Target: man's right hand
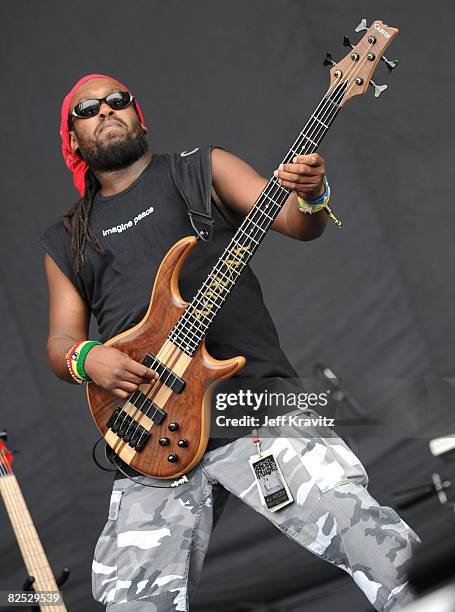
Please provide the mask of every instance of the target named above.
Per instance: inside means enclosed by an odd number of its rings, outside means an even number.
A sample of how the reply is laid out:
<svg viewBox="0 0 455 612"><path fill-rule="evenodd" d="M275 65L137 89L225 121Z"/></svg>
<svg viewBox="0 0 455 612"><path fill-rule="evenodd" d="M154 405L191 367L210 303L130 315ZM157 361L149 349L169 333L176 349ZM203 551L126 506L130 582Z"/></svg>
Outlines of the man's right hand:
<svg viewBox="0 0 455 612"><path fill-rule="evenodd" d="M158 375L155 371L132 359L125 353L115 348L102 345L96 345L91 348L86 357L84 364L84 369L88 376L100 387L111 392L118 397L122 398L126 398L137 389L139 385L148 382L152 382L158 380Z"/></svg>

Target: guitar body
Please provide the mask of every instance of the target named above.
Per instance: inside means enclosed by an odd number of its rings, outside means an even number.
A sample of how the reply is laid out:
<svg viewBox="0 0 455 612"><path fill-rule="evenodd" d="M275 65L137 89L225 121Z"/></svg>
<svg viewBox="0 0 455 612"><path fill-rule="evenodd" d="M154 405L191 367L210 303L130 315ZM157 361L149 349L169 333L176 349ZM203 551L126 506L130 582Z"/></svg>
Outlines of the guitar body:
<svg viewBox="0 0 455 612"><path fill-rule="evenodd" d="M170 374L160 374L160 381L139 385L139 391L152 401L154 407L140 408L130 402L117 397L93 383L87 385L87 396L93 419L108 444L123 461L141 473L158 478L167 479L179 477L195 467L203 455L207 446L210 430L210 399L213 385L219 379L232 376L245 365L246 360L242 355L226 360L217 360L209 354L203 341L192 357L168 340L168 335L189 304L182 299L178 286L180 270L186 258L197 243L197 239L193 235L178 241L168 252L161 263L156 276L149 306L144 318L137 325L105 342L106 346L117 348L139 362L143 362L145 355L154 355L185 383L183 390L176 392L164 383ZM127 438L140 426L151 434L141 450L136 450L132 442L137 441L138 436L129 442L122 437L122 430L115 432L122 424ZM117 408L123 409L113 425L109 428L108 423ZM150 418L156 409L159 408L162 421L158 424ZM170 431L169 424L177 424L178 429ZM187 441L187 446L179 446L179 440ZM159 440L168 438L168 443L161 445ZM169 455L176 455L176 460L170 462ZM145 403L140 400L136 404L140 405Z"/></svg>

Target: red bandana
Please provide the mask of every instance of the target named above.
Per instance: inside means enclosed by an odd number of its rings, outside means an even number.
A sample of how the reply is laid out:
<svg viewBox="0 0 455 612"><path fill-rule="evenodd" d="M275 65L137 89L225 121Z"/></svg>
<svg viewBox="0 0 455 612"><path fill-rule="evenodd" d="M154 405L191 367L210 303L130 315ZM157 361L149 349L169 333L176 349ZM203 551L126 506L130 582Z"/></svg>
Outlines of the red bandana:
<svg viewBox="0 0 455 612"><path fill-rule="evenodd" d="M72 151L70 145L70 141L68 125L68 116L70 109L70 105L71 99L75 91L84 83L89 80L97 78L107 78L112 79L118 82L124 90L128 91L130 90L117 80L107 75L101 74L90 74L83 77L78 81L64 98L61 109L61 117L60 134L62 142L62 151L65 162L70 171L72 172L74 184L82 197L84 195L85 187L85 174L88 166L78 153ZM144 117L137 101L135 99L135 105L141 122L144 123Z"/></svg>

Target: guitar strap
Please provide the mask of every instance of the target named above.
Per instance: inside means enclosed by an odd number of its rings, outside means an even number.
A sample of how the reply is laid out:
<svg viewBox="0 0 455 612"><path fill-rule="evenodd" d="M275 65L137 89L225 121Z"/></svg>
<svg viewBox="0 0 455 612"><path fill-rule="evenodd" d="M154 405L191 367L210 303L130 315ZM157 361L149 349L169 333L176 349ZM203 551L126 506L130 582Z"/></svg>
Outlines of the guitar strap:
<svg viewBox="0 0 455 612"><path fill-rule="evenodd" d="M178 153L174 153L170 155L172 177L186 204L191 224L198 238L204 241L211 240L214 220L211 211L211 189L212 185L211 166L211 152L215 145L207 145Z"/></svg>

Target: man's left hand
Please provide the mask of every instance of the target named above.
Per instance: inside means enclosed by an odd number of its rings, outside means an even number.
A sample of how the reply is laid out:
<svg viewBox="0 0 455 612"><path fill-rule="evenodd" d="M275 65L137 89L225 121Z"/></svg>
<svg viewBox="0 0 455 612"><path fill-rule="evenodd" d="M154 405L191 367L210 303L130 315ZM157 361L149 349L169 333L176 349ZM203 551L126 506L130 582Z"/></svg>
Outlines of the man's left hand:
<svg viewBox="0 0 455 612"><path fill-rule="evenodd" d="M300 198L310 201L318 199L324 193L325 189L322 179L325 172L325 165L323 157L317 153L308 154L297 156L293 159L293 163L281 164L274 174L282 186L295 191Z"/></svg>

